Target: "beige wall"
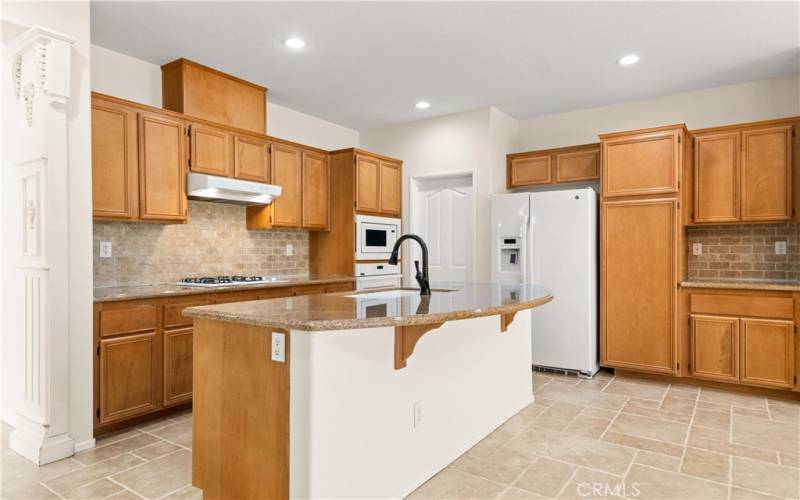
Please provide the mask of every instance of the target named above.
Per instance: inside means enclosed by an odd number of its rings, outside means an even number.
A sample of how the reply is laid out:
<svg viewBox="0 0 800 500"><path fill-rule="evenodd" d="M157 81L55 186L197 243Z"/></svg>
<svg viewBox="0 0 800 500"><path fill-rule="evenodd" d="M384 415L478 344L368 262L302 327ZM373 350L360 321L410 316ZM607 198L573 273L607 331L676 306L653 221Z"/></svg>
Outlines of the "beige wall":
<svg viewBox="0 0 800 500"><path fill-rule="evenodd" d="M786 77L712 88L639 101L634 101L552 115L527 119L519 121L519 132L512 152L524 151L597 142L597 134L678 123L684 123L691 129L800 115L800 75L791 75Z"/></svg>
<svg viewBox="0 0 800 500"><path fill-rule="evenodd" d="M295 275L308 273L308 232L299 230L247 230L245 226L246 216L244 206L196 201L189 201L189 223L168 225L151 223L95 222L94 227L94 286L165 283L175 282L184 277L212 276L238 274L255 275ZM101 240L112 241L112 258L99 258L99 244ZM293 245L293 256L285 256L286 244Z"/></svg>
<svg viewBox="0 0 800 500"><path fill-rule="evenodd" d="M91 82L92 90L156 107L161 107L162 102L161 89L161 71L160 66L92 44L92 69ZM332 150L359 146L359 131L343 126L275 104L268 103L267 131L269 135L323 149ZM268 82L256 82L268 86Z"/></svg>

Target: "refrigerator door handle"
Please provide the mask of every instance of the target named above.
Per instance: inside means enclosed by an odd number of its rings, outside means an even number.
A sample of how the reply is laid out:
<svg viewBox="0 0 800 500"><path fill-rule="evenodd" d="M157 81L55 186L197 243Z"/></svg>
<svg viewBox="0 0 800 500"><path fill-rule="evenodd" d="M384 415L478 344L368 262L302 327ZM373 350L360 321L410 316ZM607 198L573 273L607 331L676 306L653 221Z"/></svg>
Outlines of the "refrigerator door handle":
<svg viewBox="0 0 800 500"><path fill-rule="evenodd" d="M529 275L529 267L530 265L528 255L528 248L529 242L528 233L529 229L530 215L526 215L523 219L520 231L521 240L520 249L520 258L522 261L522 284L529 284L531 281Z"/></svg>

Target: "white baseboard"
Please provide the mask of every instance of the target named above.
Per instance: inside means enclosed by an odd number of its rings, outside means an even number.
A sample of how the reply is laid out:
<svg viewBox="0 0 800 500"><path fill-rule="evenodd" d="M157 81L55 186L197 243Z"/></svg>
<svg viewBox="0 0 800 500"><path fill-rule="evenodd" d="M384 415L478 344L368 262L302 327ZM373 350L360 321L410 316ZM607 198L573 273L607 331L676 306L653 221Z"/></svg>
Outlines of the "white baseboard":
<svg viewBox="0 0 800 500"><path fill-rule="evenodd" d="M75 443L74 448L75 453L89 449L94 448L96 444L95 438L87 440L81 442Z"/></svg>

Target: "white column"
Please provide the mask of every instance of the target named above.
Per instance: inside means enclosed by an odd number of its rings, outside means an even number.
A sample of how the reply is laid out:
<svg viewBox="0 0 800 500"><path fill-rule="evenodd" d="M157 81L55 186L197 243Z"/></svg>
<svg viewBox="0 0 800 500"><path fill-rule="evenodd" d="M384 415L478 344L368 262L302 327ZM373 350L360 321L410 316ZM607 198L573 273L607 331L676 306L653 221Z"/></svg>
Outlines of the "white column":
<svg viewBox="0 0 800 500"><path fill-rule="evenodd" d="M69 171L67 105L70 96L71 56L73 38L35 25L6 46L4 66L11 65L15 100L4 100L4 106L11 104L13 109L4 109L4 126L13 128L15 142L4 145L11 163L2 167L14 170L8 178L17 184L5 192L13 194L3 199L3 210L10 212L12 224L5 229L15 264L9 276L15 301L4 313L12 317L8 334L16 336L23 389L16 405L17 423L10 437L10 448L38 464L46 464L74 454L74 444L69 432L69 315L68 176Z"/></svg>

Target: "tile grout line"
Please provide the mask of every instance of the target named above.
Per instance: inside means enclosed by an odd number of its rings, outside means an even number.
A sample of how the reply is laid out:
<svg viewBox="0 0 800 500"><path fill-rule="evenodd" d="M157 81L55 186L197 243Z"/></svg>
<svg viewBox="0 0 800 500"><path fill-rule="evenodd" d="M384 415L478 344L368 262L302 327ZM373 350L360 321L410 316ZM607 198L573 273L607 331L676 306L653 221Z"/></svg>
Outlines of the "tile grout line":
<svg viewBox="0 0 800 500"><path fill-rule="evenodd" d="M687 430L683 445L683 450L680 459L678 469L678 473L681 473L683 469L689 439L697 411L701 395L702 387L693 406L690 419Z"/></svg>
<svg viewBox="0 0 800 500"><path fill-rule="evenodd" d="M118 485L123 488L123 491L128 491L132 493L135 497L141 498L145 498L130 488L114 479L109 476L105 477L113 483ZM119 492L112 494L114 495L119 493Z"/></svg>

